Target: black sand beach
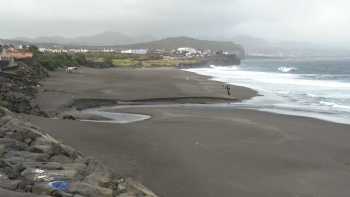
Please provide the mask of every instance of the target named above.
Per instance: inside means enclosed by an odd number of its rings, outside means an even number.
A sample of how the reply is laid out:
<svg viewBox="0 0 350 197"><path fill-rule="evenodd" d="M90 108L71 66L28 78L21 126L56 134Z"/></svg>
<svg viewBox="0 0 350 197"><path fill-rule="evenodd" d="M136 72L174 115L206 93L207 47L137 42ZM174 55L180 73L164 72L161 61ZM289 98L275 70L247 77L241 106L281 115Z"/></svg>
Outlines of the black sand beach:
<svg viewBox="0 0 350 197"><path fill-rule="evenodd" d="M223 196L347 196L350 191L347 184L350 180L349 163L350 163L349 150L350 126L328 122L310 118L275 114L250 110L232 109L168 108L130 108L117 111L152 115L150 119L140 122L125 124L117 124L48 119L33 116L19 115L28 120L69 145L97 158L123 176L130 176L161 196L169 197L182 196L200 197ZM38 102L49 112L61 114L70 113L79 116L81 112L64 107L73 99L86 98L98 98L122 100L129 100L174 97L228 97L221 83L207 80L207 77L174 69L111 69L99 70L82 68L84 74L67 74L60 70L54 73L61 76L49 78L44 87L53 91L40 93ZM256 92L247 88L231 86L232 97L242 100L255 96Z"/></svg>

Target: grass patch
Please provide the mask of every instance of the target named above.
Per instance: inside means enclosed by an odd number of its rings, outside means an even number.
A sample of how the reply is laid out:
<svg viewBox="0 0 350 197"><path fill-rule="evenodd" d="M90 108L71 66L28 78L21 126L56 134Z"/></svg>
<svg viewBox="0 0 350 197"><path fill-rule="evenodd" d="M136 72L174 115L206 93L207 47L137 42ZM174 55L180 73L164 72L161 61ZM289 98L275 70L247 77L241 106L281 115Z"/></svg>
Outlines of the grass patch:
<svg viewBox="0 0 350 197"><path fill-rule="evenodd" d="M88 61L95 62L104 62L105 60L105 58L103 57L86 57L87 62Z"/></svg>
<svg viewBox="0 0 350 197"><path fill-rule="evenodd" d="M114 66L127 66L138 65L138 61L127 59L113 59L112 61Z"/></svg>
<svg viewBox="0 0 350 197"><path fill-rule="evenodd" d="M6 101L0 101L0 105L5 107L9 106L9 103Z"/></svg>
<svg viewBox="0 0 350 197"><path fill-rule="evenodd" d="M7 71L3 71L1 72L12 74L17 74L16 71L17 70L5 70Z"/></svg>
<svg viewBox="0 0 350 197"><path fill-rule="evenodd" d="M30 110L30 114L34 115L35 114L39 112L40 111L36 108L34 108Z"/></svg>
<svg viewBox="0 0 350 197"><path fill-rule="evenodd" d="M43 88L37 88L38 91L41 91L43 92L47 89Z"/></svg>
<svg viewBox="0 0 350 197"><path fill-rule="evenodd" d="M9 83L3 83L3 85L9 87L14 85L15 84Z"/></svg>
<svg viewBox="0 0 350 197"><path fill-rule="evenodd" d="M145 66L169 66L183 64L191 64L196 63L196 60L150 60L148 61L142 61L142 64Z"/></svg>

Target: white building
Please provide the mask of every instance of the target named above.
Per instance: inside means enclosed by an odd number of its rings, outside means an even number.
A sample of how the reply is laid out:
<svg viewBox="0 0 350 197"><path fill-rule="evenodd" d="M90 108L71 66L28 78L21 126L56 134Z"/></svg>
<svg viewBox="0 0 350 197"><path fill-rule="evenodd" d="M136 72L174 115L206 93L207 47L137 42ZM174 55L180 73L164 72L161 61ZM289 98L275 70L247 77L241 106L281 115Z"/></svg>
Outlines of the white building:
<svg viewBox="0 0 350 197"><path fill-rule="evenodd" d="M52 52L55 53L61 53L63 51L60 49L52 49Z"/></svg>
<svg viewBox="0 0 350 197"><path fill-rule="evenodd" d="M125 50L121 51L121 53L130 54L147 54L147 50L145 49L128 49L130 50Z"/></svg>
<svg viewBox="0 0 350 197"><path fill-rule="evenodd" d="M8 59L9 57L9 56L5 48L1 48L0 46L0 60L4 59Z"/></svg>
<svg viewBox="0 0 350 197"><path fill-rule="evenodd" d="M185 52L187 57L188 56L189 56L193 54L197 53L197 50L193 48L187 47L181 47L183 48L178 48L177 51L179 51L181 53Z"/></svg>
<svg viewBox="0 0 350 197"><path fill-rule="evenodd" d="M46 52L46 48L39 48L38 50L43 53Z"/></svg>
<svg viewBox="0 0 350 197"><path fill-rule="evenodd" d="M46 48L39 48L38 50L43 53L47 53L47 52L51 53L54 51L52 49Z"/></svg>
<svg viewBox="0 0 350 197"><path fill-rule="evenodd" d="M147 54L147 50L145 49L136 49L132 50L133 52L131 53L136 54Z"/></svg>

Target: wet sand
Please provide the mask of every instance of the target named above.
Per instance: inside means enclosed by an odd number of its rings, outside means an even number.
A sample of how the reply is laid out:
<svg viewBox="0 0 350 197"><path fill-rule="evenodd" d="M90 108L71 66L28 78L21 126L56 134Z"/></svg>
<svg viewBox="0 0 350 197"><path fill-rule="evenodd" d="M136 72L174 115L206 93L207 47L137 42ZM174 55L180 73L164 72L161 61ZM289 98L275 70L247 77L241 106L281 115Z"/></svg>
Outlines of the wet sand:
<svg viewBox="0 0 350 197"><path fill-rule="evenodd" d="M82 67L70 74L65 73L65 69L59 69L55 72L51 72L52 77L48 78L43 87L40 87L49 90L46 92L40 91L38 98L33 104L38 104L44 110L52 114L57 112L60 113L67 110L65 106L69 105L73 99L89 98L102 99L129 100L152 99L163 98L186 97L214 97L228 99L232 99L237 98L239 101L251 98L258 95L257 92L245 87L235 86L231 86L231 96L227 96L227 92L222 86L223 83L209 80L207 76L203 76L177 69L171 68L135 69L94 69ZM214 101L211 99L197 101L200 103Z"/></svg>
<svg viewBox="0 0 350 197"><path fill-rule="evenodd" d="M28 120L69 145L80 150L85 154L99 159L122 175L131 177L141 182L160 196L171 197L185 196L196 197L229 196L289 196L293 197L314 196L347 196L350 191L348 184L350 180L350 126L328 122L310 118L275 114L250 110L235 109L167 108L155 107L151 108L134 108L115 110L121 112L148 114L153 117L139 123L117 124L47 119L33 116L21 115L24 119ZM158 70L148 70L141 73L142 69L132 70L116 70L121 78L116 84L112 79L114 74L106 74L111 78L99 79L109 70L100 70L86 69L93 77L87 81L101 84L88 86L75 78L68 79L62 76L48 80L46 88L59 89L68 84L75 85L64 90L74 92L78 98L91 97L96 98L102 95L112 99L125 99L160 98L164 95L171 97L182 96L211 96L215 94L228 97L218 82L208 81L206 77L171 69ZM44 96L56 99L61 104L47 104L52 110L61 109L62 103L71 101L71 96L60 99L54 96L66 93L49 92L46 96L42 93L41 98L43 102L49 102ZM243 87L234 87L233 96L244 100L254 96L255 92ZM186 75L195 80L186 86ZM171 77L172 72L178 73Z"/></svg>

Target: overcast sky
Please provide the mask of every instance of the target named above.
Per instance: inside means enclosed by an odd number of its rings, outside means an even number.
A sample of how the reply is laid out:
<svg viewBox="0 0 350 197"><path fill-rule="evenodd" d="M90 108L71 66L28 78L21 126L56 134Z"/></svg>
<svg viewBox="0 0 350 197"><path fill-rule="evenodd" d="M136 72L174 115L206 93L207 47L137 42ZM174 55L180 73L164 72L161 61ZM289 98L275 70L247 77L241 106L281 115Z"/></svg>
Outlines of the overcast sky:
<svg viewBox="0 0 350 197"><path fill-rule="evenodd" d="M159 37L182 36L209 36L213 37L220 36L232 37L238 35L249 35L265 39L270 42L289 41L295 41L317 43L325 45L350 45L350 0L344 0L12 0L1 2L0 11L2 17L0 28L0 38L12 38L20 36L35 38L39 36L60 36L69 38L74 37L98 34L106 30L113 30L130 35L151 34Z"/></svg>

